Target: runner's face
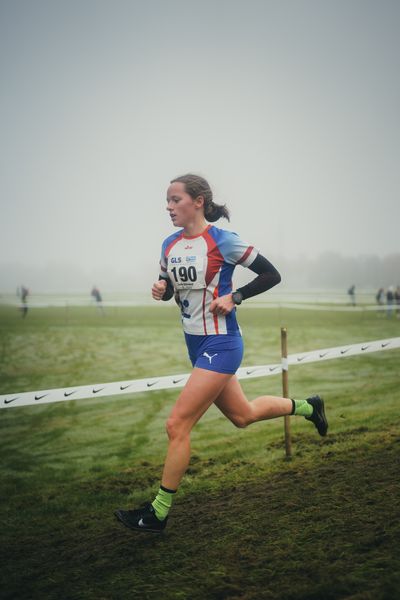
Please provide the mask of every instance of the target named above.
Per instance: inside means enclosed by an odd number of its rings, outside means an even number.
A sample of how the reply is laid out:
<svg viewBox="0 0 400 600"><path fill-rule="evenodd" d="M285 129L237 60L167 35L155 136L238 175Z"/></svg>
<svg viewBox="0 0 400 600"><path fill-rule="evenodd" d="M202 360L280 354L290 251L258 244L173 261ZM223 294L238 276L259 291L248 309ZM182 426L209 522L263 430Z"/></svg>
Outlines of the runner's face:
<svg viewBox="0 0 400 600"><path fill-rule="evenodd" d="M167 193L167 210L175 227L185 227L193 223L195 223L199 216L203 217L202 207L203 205L203 201L202 196L194 200L185 190L185 184L181 182L174 182L169 187Z"/></svg>

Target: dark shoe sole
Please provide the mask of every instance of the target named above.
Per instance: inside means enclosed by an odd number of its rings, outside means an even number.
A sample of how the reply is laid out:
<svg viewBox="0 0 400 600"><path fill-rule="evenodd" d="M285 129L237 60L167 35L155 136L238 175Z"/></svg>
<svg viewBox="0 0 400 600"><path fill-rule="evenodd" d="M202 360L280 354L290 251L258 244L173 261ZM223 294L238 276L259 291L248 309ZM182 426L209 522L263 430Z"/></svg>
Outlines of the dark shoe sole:
<svg viewBox="0 0 400 600"><path fill-rule="evenodd" d="M319 434L324 438L327 434L328 426L328 422L326 417L324 405L324 400L318 396L313 397L308 399L308 401L314 408L317 412L319 418L317 422L313 417L313 415L310 417L306 417L306 419L312 421L316 427ZM310 402L310 400L314 400L318 401L318 409L313 402Z"/></svg>

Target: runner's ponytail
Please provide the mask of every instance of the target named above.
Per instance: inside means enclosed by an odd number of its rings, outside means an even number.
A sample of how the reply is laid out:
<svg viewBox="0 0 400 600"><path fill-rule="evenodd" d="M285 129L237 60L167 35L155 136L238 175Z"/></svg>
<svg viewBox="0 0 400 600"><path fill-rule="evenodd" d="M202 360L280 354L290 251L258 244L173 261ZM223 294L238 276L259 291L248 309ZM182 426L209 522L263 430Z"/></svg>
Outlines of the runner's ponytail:
<svg viewBox="0 0 400 600"><path fill-rule="evenodd" d="M206 220L210 222L214 222L221 218L226 218L229 222L229 212L226 205L220 205L213 202L205 204L204 215Z"/></svg>

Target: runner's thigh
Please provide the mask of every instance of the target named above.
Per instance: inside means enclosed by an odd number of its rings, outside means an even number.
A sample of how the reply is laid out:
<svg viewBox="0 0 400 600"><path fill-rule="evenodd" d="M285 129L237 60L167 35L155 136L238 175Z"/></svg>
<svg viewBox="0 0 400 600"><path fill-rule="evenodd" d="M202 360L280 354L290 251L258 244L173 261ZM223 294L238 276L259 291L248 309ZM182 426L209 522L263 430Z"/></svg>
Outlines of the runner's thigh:
<svg viewBox="0 0 400 600"><path fill-rule="evenodd" d="M179 396L170 414L170 418L184 420L192 425L198 421L198 420L215 400L232 377L232 374L226 374L199 368L194 368L188 381Z"/></svg>
<svg viewBox="0 0 400 600"><path fill-rule="evenodd" d="M234 422L237 420L245 419L249 418L251 414L251 407L236 376L233 376L227 383L214 402L224 415Z"/></svg>

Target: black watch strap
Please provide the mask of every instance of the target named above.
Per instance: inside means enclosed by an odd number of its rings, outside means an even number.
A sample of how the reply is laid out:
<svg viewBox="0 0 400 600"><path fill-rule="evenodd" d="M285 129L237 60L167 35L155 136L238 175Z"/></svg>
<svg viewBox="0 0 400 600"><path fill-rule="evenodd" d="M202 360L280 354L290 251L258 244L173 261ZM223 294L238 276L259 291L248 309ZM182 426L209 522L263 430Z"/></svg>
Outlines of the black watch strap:
<svg viewBox="0 0 400 600"><path fill-rule="evenodd" d="M242 303L243 299L243 297L240 291L236 291L232 293L232 299L235 305L239 305Z"/></svg>

